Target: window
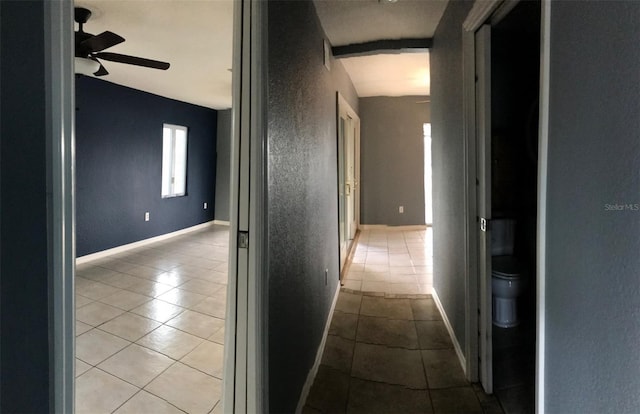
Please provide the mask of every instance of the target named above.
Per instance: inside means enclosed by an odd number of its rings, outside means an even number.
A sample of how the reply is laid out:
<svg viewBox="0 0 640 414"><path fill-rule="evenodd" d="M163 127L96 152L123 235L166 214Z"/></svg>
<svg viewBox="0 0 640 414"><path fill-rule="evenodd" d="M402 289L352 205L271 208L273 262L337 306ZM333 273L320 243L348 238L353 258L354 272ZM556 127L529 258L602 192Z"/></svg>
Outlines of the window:
<svg viewBox="0 0 640 414"><path fill-rule="evenodd" d="M163 198L182 196L186 194L187 149L187 127L168 124L163 124L163 149L162 172L162 190L161 194Z"/></svg>
<svg viewBox="0 0 640 414"><path fill-rule="evenodd" d="M433 218L432 203L433 202L432 195L432 155L431 150L432 146L431 127L430 123L423 124L424 146L424 174L425 196L425 224L432 225Z"/></svg>

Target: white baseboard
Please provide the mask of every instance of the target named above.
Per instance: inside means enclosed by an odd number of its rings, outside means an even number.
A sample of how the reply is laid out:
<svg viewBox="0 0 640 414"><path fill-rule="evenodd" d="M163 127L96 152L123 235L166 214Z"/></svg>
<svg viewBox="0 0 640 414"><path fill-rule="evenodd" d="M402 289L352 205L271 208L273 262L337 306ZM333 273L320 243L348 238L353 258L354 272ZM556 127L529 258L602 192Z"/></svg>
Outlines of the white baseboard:
<svg viewBox="0 0 640 414"><path fill-rule="evenodd" d="M229 221L217 220L213 220L213 224L217 225L230 226L230 222Z"/></svg>
<svg viewBox="0 0 640 414"><path fill-rule="evenodd" d="M464 372L466 377L466 359L463 353L454 331L445 311L443 306L434 287L432 290L432 296L437 307L441 314L446 327L448 332L450 336L460 363Z"/></svg>
<svg viewBox="0 0 640 414"><path fill-rule="evenodd" d="M338 283L331 307L325 327L321 342L318 348L314 364L309 372L301 393L295 413L300 414L306 403L307 398L313 384L321 362L325 346L333 315L335 307L340 291L340 283Z"/></svg>
<svg viewBox="0 0 640 414"><path fill-rule="evenodd" d="M423 230L427 229L428 225L414 225L396 226L381 224L360 224L359 227L360 230L378 230L393 231L395 230L400 231Z"/></svg>
<svg viewBox="0 0 640 414"><path fill-rule="evenodd" d="M116 247L79 257L76 258L76 265L89 262L114 254L119 253L163 240L206 228L220 223L218 223L214 220L166 234L161 235Z"/></svg>

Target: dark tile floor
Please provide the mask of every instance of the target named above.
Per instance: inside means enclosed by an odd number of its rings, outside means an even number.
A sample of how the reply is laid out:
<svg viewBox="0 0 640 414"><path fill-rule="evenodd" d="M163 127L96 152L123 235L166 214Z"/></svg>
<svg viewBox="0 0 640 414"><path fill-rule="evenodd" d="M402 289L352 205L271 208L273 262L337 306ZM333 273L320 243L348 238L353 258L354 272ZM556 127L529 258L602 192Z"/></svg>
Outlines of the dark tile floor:
<svg viewBox="0 0 640 414"><path fill-rule="evenodd" d="M484 393L479 385L469 383L465 377L441 316L432 298L428 295L418 298L395 298L340 291L325 348L322 362L304 408L303 413L403 413L497 413L504 413L496 397Z"/></svg>
<svg viewBox="0 0 640 414"><path fill-rule="evenodd" d="M535 325L535 296L529 298L523 297L519 304L520 324L512 328L500 328L493 325L493 357L494 391L506 414L533 414L535 410L535 339L536 332Z"/></svg>

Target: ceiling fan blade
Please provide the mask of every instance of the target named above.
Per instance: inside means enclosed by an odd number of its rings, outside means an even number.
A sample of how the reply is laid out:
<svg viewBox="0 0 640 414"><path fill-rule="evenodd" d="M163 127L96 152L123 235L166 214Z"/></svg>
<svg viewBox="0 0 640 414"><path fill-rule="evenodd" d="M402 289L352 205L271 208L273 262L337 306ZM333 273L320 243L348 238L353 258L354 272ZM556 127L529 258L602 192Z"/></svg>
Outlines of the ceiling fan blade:
<svg viewBox="0 0 640 414"><path fill-rule="evenodd" d="M106 31L102 33L91 37L81 42L80 46L83 50L87 50L89 52L98 52L106 49L116 45L125 41L125 39L118 35L110 31Z"/></svg>
<svg viewBox="0 0 640 414"><path fill-rule="evenodd" d="M101 63L100 66L98 70L94 74L94 76L104 76L109 74L109 73L106 69Z"/></svg>
<svg viewBox="0 0 640 414"><path fill-rule="evenodd" d="M122 63L146 67L164 70L168 69L171 65L169 63L143 58L138 57L106 52L102 52L94 55L94 56L105 60Z"/></svg>

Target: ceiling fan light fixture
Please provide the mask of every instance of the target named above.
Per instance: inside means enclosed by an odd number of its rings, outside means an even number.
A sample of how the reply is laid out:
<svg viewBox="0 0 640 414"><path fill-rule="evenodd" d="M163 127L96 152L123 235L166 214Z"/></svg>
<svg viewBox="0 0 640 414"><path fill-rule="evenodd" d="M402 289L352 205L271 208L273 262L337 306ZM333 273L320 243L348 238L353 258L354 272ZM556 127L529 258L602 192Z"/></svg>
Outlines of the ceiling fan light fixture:
<svg viewBox="0 0 640 414"><path fill-rule="evenodd" d="M85 75L91 75L98 71L100 67L100 65L98 62L88 58L79 57L75 57L74 61L75 65L75 73Z"/></svg>
<svg viewBox="0 0 640 414"><path fill-rule="evenodd" d="M117 34L109 31L105 31L97 35L85 32L83 28L91 15L91 11L85 8L79 7L75 7L75 20L79 26L78 30L74 32L75 44L75 74L102 76L108 75L109 73L99 60L104 60L144 67L166 70L170 67L169 63L140 57L108 52L104 52L104 50L119 44L126 40Z"/></svg>

